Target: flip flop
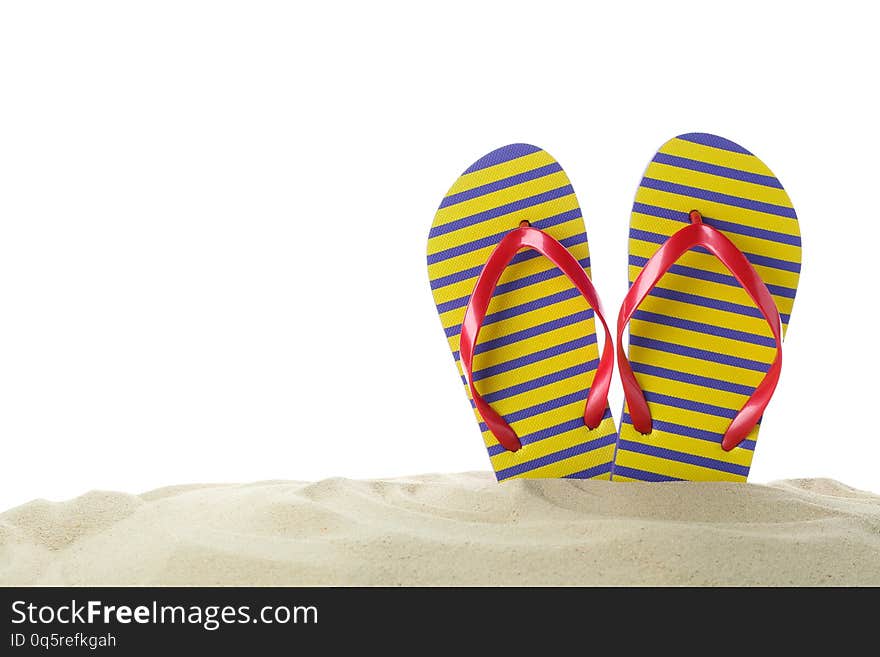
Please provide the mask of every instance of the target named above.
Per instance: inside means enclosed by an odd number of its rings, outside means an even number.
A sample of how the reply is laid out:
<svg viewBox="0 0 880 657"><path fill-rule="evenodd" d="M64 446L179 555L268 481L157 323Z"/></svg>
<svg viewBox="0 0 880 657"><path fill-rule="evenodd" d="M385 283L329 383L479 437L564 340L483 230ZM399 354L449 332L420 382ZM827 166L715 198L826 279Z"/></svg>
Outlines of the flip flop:
<svg viewBox="0 0 880 657"><path fill-rule="evenodd" d="M448 342L478 421L498 481L516 477L609 479L617 434L606 400L613 367L613 345L589 276L590 262L587 238L579 205L567 175L547 152L528 144L512 144L491 152L468 168L449 190L435 216L428 240L428 269L431 288ZM600 359L593 316L598 316L607 333Z"/></svg>
<svg viewBox="0 0 880 657"><path fill-rule="evenodd" d="M776 386L781 366L781 341L789 321L800 272L801 248L799 225L791 201L776 177L757 157L735 143L713 135L694 133L678 136L662 146L646 170L633 203L629 243L629 291L618 316L618 364L626 398L612 478L616 480L707 480L746 481L749 472L762 414ZM629 352L624 354L622 335L629 322Z"/></svg>

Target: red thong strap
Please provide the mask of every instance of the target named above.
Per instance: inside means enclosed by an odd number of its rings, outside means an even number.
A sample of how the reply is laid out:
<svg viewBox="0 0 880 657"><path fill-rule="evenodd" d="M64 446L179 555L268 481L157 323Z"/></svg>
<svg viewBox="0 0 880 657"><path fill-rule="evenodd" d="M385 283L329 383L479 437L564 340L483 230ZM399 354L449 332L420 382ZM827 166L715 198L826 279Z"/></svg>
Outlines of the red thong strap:
<svg viewBox="0 0 880 657"><path fill-rule="evenodd" d="M475 388L472 369L474 350L486 312L500 277L518 251L524 248L531 248L551 260L568 278L586 299L603 325L606 337L602 355L594 376L594 380L587 397L584 414L585 425L594 430L600 423L604 415L613 367L614 352L609 328L603 316L599 299L590 279L577 261L562 244L546 233L530 226L527 222L522 222L520 226L503 237L484 265L468 303L462 324L460 340L460 356L471 394L479 413L499 443L509 451L518 451L522 446L516 433L509 425L481 396Z"/></svg>
<svg viewBox="0 0 880 657"><path fill-rule="evenodd" d="M782 361L781 321L778 309L763 281L742 252L721 232L703 223L699 212L694 210L689 213L692 223L670 236L648 261L626 295L619 313L617 328L617 348L619 369L633 426L643 435L652 432L652 419L644 394L637 382L623 349L622 338L624 330L639 305L673 264L687 251L698 246L705 247L719 259L743 287L769 324L776 344L775 358L764 378L725 431L721 445L725 451L730 451L745 439L760 419L778 383Z"/></svg>

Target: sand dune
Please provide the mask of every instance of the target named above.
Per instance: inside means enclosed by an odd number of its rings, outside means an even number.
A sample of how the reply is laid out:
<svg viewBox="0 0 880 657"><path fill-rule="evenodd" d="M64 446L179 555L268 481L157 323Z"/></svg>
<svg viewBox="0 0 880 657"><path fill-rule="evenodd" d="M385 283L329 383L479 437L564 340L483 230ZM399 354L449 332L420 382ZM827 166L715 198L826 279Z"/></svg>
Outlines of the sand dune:
<svg viewBox="0 0 880 657"><path fill-rule="evenodd" d="M172 487L137 495L94 491L68 502L35 501L0 514L0 585L334 585L657 584L880 585L880 497L830 480L787 480L767 486L705 483L631 484L566 480L514 480L498 486L489 473L472 473L364 481L330 479L314 483L286 482Z"/></svg>

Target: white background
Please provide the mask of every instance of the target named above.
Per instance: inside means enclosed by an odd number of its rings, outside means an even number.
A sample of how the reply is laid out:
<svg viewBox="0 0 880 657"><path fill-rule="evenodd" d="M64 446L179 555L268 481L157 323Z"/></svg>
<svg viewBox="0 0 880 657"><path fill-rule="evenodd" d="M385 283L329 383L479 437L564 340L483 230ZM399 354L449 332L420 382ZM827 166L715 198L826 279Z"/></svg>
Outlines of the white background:
<svg viewBox="0 0 880 657"><path fill-rule="evenodd" d="M752 480L824 475L880 492L880 454L876 270L880 237L875 199L878 181L877 19L855 3L650 3L556 3L523 3L322 3L310 11L289 2L3 3L0 17L0 510L36 497L67 498L97 487L135 492L175 483L380 476L489 468L488 462L432 303L425 268L425 239L437 203L458 174L476 158L503 144L523 140L546 148L566 167L586 215L596 285L613 315L625 291L628 215L640 174L660 143L681 132L708 131L735 140L760 156L784 182L801 218L805 264L787 342L783 378L763 424ZM614 387L613 410L619 412L621 393Z"/></svg>

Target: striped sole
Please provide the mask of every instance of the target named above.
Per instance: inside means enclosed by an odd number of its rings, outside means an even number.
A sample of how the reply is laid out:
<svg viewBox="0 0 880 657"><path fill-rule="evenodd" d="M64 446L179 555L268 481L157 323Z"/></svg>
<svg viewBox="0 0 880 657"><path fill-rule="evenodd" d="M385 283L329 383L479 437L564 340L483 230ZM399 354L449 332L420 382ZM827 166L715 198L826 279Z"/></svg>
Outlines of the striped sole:
<svg viewBox="0 0 880 657"><path fill-rule="evenodd" d="M515 453L501 447L474 410L497 480L517 477L542 478L609 478L617 435L609 409L599 427L590 431L583 423L584 406L599 358L592 310L566 277L549 261L533 251L521 251L502 275L486 316L475 351L474 380L485 400L507 420L524 445ZM428 240L427 257L430 284L443 327L468 399L470 394L459 360L459 337L465 310L481 268L500 239L526 219L564 244L589 274L590 266L587 238L579 206L570 182L559 164L544 150L525 144L513 144L491 152L467 169L447 193L433 221Z"/></svg>
<svg viewBox="0 0 880 657"><path fill-rule="evenodd" d="M636 377L645 394L653 419L653 432L645 437L633 428L627 407L623 413L613 475L614 480L670 481L675 480L746 481L760 427L756 427L739 447L726 453L721 447L722 434L764 376L776 352L770 328L744 290L716 258L700 248L686 253L665 275L636 312L630 326L629 357ZM771 171L754 155L732 142L712 135L697 133L678 136L663 145L646 170L637 193L632 212L629 245L629 278L631 285L648 259L667 238L689 222L688 212L695 209L701 211L704 222L723 232L747 257L772 293L786 330L794 300L801 264L801 245L798 221L789 197Z"/></svg>

